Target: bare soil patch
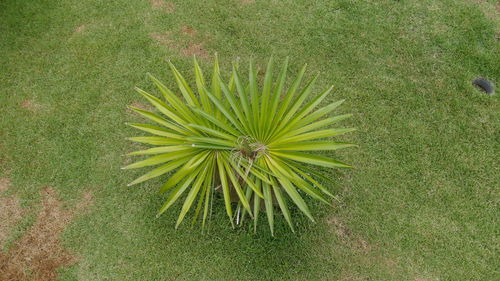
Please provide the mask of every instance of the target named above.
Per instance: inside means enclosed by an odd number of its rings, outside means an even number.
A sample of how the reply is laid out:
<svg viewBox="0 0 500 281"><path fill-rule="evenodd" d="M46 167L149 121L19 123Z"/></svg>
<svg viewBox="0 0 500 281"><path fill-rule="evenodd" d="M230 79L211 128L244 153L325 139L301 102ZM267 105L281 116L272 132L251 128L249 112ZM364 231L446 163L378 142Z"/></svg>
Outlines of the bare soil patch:
<svg viewBox="0 0 500 281"><path fill-rule="evenodd" d="M11 247L7 253L0 253L0 280L32 280L49 281L57 279L57 269L62 266L67 266L76 262L76 257L62 247L59 237L65 228L71 221L76 214L81 212L89 206L92 201L92 197L90 193L85 193L83 197L75 207L67 210L62 207L62 203L59 199L55 190L50 187L45 187L42 191L42 207L38 214L35 224Z"/></svg>

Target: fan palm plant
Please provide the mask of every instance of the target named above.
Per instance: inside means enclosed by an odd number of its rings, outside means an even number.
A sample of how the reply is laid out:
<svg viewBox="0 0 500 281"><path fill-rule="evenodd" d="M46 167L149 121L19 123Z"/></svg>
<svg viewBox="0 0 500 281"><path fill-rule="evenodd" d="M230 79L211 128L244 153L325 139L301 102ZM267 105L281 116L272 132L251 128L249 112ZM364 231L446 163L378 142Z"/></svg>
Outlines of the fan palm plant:
<svg viewBox="0 0 500 281"><path fill-rule="evenodd" d="M123 168L128 169L159 165L128 185L133 185L172 172L160 189L161 193L168 193L164 205L158 210L158 215L163 213L182 197L183 203L175 228L183 221L189 210L194 209L193 223L201 216L202 227L205 226L215 191L221 191L225 204L225 208L231 224L238 223L247 215L253 219L256 229L259 212L265 210L270 230L274 233L274 212L279 209L294 232L289 205L291 200L311 221L315 221L303 198L304 194L328 204L332 193L318 179L329 180L307 164L333 168L351 167L332 158L310 153L317 151L329 151L354 146L349 143L333 142L327 138L353 131L353 129L331 128L331 125L350 116L343 115L326 117L344 101L337 101L320 108L315 109L331 91L332 87L309 99L317 75L300 88L306 68L302 68L289 87L285 89L288 60L284 62L275 81L273 81L273 59L269 59L263 80L263 86L259 90L255 67L250 63L247 83L243 82L235 63L228 83L223 82L216 57L210 82L206 81L198 62L194 59L196 88L191 88L173 64L169 64L182 98L153 76L148 75L161 93L164 99L158 98L140 89L136 90L157 109L157 113L134 107L129 108L157 124L128 123L128 125L153 135L128 138L132 141L155 146L128 154L152 156Z"/></svg>

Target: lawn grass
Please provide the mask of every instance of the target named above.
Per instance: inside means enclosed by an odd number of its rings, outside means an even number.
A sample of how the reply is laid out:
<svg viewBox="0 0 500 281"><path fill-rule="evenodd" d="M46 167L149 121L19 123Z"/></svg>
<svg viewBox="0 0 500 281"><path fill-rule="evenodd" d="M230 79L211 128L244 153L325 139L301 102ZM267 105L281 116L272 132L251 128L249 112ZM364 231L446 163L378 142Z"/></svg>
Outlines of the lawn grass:
<svg viewBox="0 0 500 281"><path fill-rule="evenodd" d="M36 208L43 186L53 186L69 206L87 190L94 194L94 202L90 212L77 218L63 234L63 244L79 257L78 263L60 270L60 280L498 280L498 154L499 150L498 95L489 96L478 91L470 83L475 77L484 76L500 85L500 68L498 4L494 1L451 0L311 1L172 1L173 6L144 0L26 1L4 0L0 2L0 169L1 177L9 177L24 206ZM172 86L174 81L168 72L166 60L171 60L187 77L191 77L191 54L198 54L203 68L209 71L215 51L219 55L223 72L231 70L231 61L239 57L243 66L253 57L261 68L271 54L280 62L290 56L292 73L308 62L310 73L321 71L318 89L333 84L335 93L328 100L347 99L338 113L355 113L344 125L358 128L357 132L340 139L360 144L359 148L342 151L336 157L354 165L356 169L327 171L339 184L332 188L342 200L332 208L309 201L319 222L313 225L297 212L294 217L298 232L292 235L282 218L277 218L276 237L272 238L264 222L255 234L246 226L233 231L225 216L222 202L216 204L208 234L201 235L200 230L185 225L175 232L174 223L178 208L156 219L155 215L163 200L156 192L162 179L150 181L138 186L125 186L142 172L119 170L128 159L122 156L136 147L124 139L137 133L123 124L139 118L126 110L126 105L145 102L132 90L135 86L153 90L144 73L151 72Z"/></svg>

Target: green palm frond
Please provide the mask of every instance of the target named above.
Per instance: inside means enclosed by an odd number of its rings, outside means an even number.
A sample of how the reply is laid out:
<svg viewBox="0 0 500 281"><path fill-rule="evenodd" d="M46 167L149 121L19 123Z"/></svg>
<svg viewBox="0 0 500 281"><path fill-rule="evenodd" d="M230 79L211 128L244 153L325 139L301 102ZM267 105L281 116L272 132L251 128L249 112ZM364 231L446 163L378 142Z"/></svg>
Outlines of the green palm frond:
<svg viewBox="0 0 500 281"><path fill-rule="evenodd" d="M261 208L265 211L270 229L274 235L274 215L279 209L292 230L294 230L289 207L290 201L313 222L313 217L304 199L305 194L328 205L333 194L317 180L329 179L306 165L315 165L330 168L345 168L351 166L340 161L313 153L317 151L331 151L354 146L350 143L332 142L329 138L353 131L349 128L332 128L331 125L351 116L345 115L326 117L344 101L338 101L317 109L316 108L332 90L331 87L310 99L317 75L301 87L306 67L302 68L287 90L285 87L288 58L277 71L277 80L273 82L274 62L271 57L264 73L263 84L259 89L255 67L250 63L247 84L241 77L235 63L229 82L225 83L221 77L218 62L216 58L211 79L206 81L199 63L194 59L195 87L191 87L173 64L168 63L177 83L179 96L153 76L148 75L162 94L163 100L140 89L136 90L157 109L159 114L134 107L130 108L155 124L128 123L128 125L153 135L128 138L132 141L152 145L152 148L133 152L128 155L148 155L144 159L123 168L129 169L158 166L152 170L133 181L129 185L137 184L156 177L171 173L159 191L167 193L165 204L159 209L158 216L179 200L184 200L176 225L180 225L189 211L194 208L193 224L201 215L203 228L211 210L214 191L220 191L224 199L226 212L232 225L241 223L246 215L252 218L256 229Z"/></svg>

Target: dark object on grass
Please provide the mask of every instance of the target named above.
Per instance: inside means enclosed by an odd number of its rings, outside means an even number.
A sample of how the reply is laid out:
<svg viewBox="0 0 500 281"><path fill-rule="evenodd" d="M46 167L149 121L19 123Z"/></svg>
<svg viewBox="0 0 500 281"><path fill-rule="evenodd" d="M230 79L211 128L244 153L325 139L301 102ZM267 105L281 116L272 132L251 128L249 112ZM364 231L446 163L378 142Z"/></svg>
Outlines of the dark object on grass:
<svg viewBox="0 0 500 281"><path fill-rule="evenodd" d="M484 92L490 95L493 95L494 93L494 84L490 81L484 78L477 78L471 83L475 86Z"/></svg>

